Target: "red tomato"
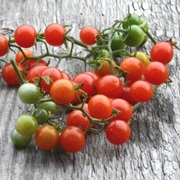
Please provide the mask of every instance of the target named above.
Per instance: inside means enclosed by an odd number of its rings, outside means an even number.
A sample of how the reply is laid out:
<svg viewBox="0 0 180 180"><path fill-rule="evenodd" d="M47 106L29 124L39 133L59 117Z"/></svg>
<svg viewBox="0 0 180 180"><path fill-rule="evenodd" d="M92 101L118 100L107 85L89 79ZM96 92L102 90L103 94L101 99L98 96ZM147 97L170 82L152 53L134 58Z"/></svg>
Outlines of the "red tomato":
<svg viewBox="0 0 180 180"><path fill-rule="evenodd" d="M44 32L44 36L48 44L52 45L53 46L59 46L63 44L64 42L64 37L66 30L61 24L55 23L51 23L53 24L48 25L45 30Z"/></svg>
<svg viewBox="0 0 180 180"><path fill-rule="evenodd" d="M96 29L90 26L86 26L82 28L79 34L81 40L84 44L88 45L92 45L96 43L97 41L97 39L96 38L99 33L100 32Z"/></svg>
<svg viewBox="0 0 180 180"><path fill-rule="evenodd" d="M14 69L14 68L11 63L7 63L2 69L2 77L4 81L8 84L13 86L15 85L19 85L20 83L17 75ZM17 65L17 67L22 75L23 75L24 72L22 67L19 65Z"/></svg>
<svg viewBox="0 0 180 180"><path fill-rule="evenodd" d="M0 56L3 56L8 53L9 47L8 41L6 37L2 36L0 36Z"/></svg>
<svg viewBox="0 0 180 180"><path fill-rule="evenodd" d="M111 121L114 120L122 120L126 122L127 122L132 118L133 112L132 106L125 100L124 99L116 98L117 99L113 99L112 102L113 108L114 108L118 110L119 110L119 112L116 117L111 120Z"/></svg>
<svg viewBox="0 0 180 180"><path fill-rule="evenodd" d="M123 89L123 85L121 80L117 77L113 75L108 75L101 77L97 82L96 86L97 90L97 93L100 94L106 95L107 97L112 98L117 98L121 96Z"/></svg>
<svg viewBox="0 0 180 180"><path fill-rule="evenodd" d="M41 76L41 84L44 91L49 93L50 91L50 89L53 83L58 80L63 78L62 74L60 70L54 67L48 67L42 71Z"/></svg>
<svg viewBox="0 0 180 180"><path fill-rule="evenodd" d="M73 110L73 111L69 113L66 119L66 125L69 126L76 126L80 128L84 133L88 127L90 123L89 119L85 116L83 114L80 110Z"/></svg>
<svg viewBox="0 0 180 180"><path fill-rule="evenodd" d="M39 149L46 151L53 150L51 149L55 148L58 143L59 135L59 133L53 126L47 125L43 126L42 126L36 131L35 136L35 142Z"/></svg>
<svg viewBox="0 0 180 180"><path fill-rule="evenodd" d="M100 68L96 68L98 67L94 68L94 70L95 74L96 74L101 77L107 75L112 74L111 67L109 62L105 60L102 60L102 64ZM116 63L113 59L112 61L112 65L115 74L117 72L116 68L115 70Z"/></svg>
<svg viewBox="0 0 180 180"><path fill-rule="evenodd" d="M71 78L69 74L63 71L61 71L62 75L63 80L64 79L71 80Z"/></svg>
<svg viewBox="0 0 180 180"><path fill-rule="evenodd" d="M59 139L60 145L65 152L71 153L75 153L79 151L84 147L85 143L85 136L83 131L79 128L75 126L69 126L65 128L64 128L59 137Z"/></svg>
<svg viewBox="0 0 180 180"><path fill-rule="evenodd" d="M23 66L26 71L28 71L32 68L36 66L46 66L47 68L47 63L42 59L39 60L33 59L29 60L27 60L27 61L23 63Z"/></svg>
<svg viewBox="0 0 180 180"><path fill-rule="evenodd" d="M104 95L97 94L92 97L91 98L88 103L88 108L91 116L94 118L102 119L102 120L107 118L111 116L112 114L112 107L113 109L112 103L108 97Z"/></svg>
<svg viewBox="0 0 180 180"><path fill-rule="evenodd" d="M131 133L131 130L128 124L124 121L119 120L115 120L111 122L110 122L107 127L106 130L106 137L109 142L115 145L120 145L128 141L130 137Z"/></svg>
<svg viewBox="0 0 180 180"><path fill-rule="evenodd" d="M120 67L121 67L123 71L127 72L126 76L125 74L126 80L132 81L135 81L141 79L142 76L144 71L144 66L142 62L138 59L134 57L129 57L125 59L121 62Z"/></svg>
<svg viewBox="0 0 180 180"><path fill-rule="evenodd" d="M78 74L72 79L75 84L82 84L83 82L83 86L81 87L81 91L82 90L87 93L87 94L89 97L94 95L96 93L95 82L92 76L88 74L84 73L79 73L81 74Z"/></svg>
<svg viewBox="0 0 180 180"><path fill-rule="evenodd" d="M123 89L123 91L121 95L121 98L125 100L131 104L131 105L135 105L137 103L132 97L130 94L130 87L128 87L124 86Z"/></svg>
<svg viewBox="0 0 180 180"><path fill-rule="evenodd" d="M152 48L150 54L152 62L153 61L158 61L164 64L168 64L172 59L174 55L174 52L173 47L171 42L159 42L155 44Z"/></svg>
<svg viewBox="0 0 180 180"><path fill-rule="evenodd" d="M52 84L50 91L50 94L52 98L54 101L55 102L59 104L66 104L70 103L74 98L75 96L75 86L71 80L61 79L60 79L56 81Z"/></svg>
<svg viewBox="0 0 180 180"><path fill-rule="evenodd" d="M28 71L26 76L26 80L32 83L34 83L38 80L39 82L41 75L42 71L48 67L46 66L45 66L40 65L36 66L32 68Z"/></svg>
<svg viewBox="0 0 180 180"><path fill-rule="evenodd" d="M15 42L20 46L24 48L28 48L33 46L35 43L36 38L37 34L36 30L31 26L27 25L22 25L20 26L15 30L14 35Z"/></svg>
<svg viewBox="0 0 180 180"><path fill-rule="evenodd" d="M136 81L130 86L130 94L133 98L135 101L140 102L146 102L152 99L154 94L154 91L152 85L148 82L140 80Z"/></svg>
<svg viewBox="0 0 180 180"><path fill-rule="evenodd" d="M19 51L17 52L15 57L16 63L22 63L23 60L25 60L25 56L22 54L24 53L27 57L34 57L34 56L33 52L28 49L22 49L22 51ZM22 52L23 50L23 53Z"/></svg>
<svg viewBox="0 0 180 180"><path fill-rule="evenodd" d="M147 66L144 71L144 75L146 80L150 83L155 85L159 85L166 82L168 78L169 74L169 72L167 68L163 63L156 61L154 61L147 65Z"/></svg>

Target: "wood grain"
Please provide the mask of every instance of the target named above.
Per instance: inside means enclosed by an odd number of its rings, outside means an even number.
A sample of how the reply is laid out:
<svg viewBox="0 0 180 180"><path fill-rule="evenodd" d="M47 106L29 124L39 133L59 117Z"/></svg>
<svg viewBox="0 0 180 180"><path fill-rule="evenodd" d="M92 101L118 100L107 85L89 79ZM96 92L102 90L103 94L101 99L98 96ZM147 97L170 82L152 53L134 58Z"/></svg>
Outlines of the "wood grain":
<svg viewBox="0 0 180 180"><path fill-rule="evenodd" d="M0 179L5 180L37 180L41 179L48 180L58 179L67 180L109 180L141 180L145 179L150 180L178 180L180 176L180 111L180 82L180 70L179 51L175 49L175 55L173 60L168 66L170 70L171 78L172 82L170 86L161 86L158 90L156 99L143 105L134 116L135 120L132 126L132 140L122 146L118 147L112 145L106 141L104 133L87 137L87 146L80 152L76 154L54 153L43 152L36 149L33 142L27 150L19 150L15 149L10 140L10 133L18 116L28 111L28 107L21 103L17 96L17 88L7 86L1 79L0 84ZM180 1L176 0L136 0L132 1L122 0L83 0L65 0L46 0L42 1L38 0L0 0L1 7L0 14L0 28L5 28L14 29L18 26L25 23L33 26L38 30L46 28L44 27L53 22L72 25L72 36L78 36L79 29L85 25L91 25L99 29L107 27L113 23L116 19L121 19L129 13L134 13L148 17L149 21L150 30L159 41L171 38L175 39L179 45L180 27ZM83 67L80 62L73 60L68 60L60 62L60 68L70 73L72 76L79 72L83 71ZM145 50L148 52L152 44L148 43ZM38 51L42 52L44 48L39 48Z"/></svg>

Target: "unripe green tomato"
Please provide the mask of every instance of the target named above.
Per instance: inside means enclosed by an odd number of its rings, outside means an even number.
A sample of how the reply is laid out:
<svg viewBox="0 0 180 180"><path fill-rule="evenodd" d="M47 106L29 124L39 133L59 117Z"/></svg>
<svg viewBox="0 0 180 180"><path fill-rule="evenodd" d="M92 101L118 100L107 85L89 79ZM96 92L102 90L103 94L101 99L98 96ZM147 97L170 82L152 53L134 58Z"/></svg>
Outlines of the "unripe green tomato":
<svg viewBox="0 0 180 180"><path fill-rule="evenodd" d="M20 133L19 134L15 128L11 131L11 139L14 145L19 148L23 148L27 147L30 143L32 139L32 136L28 137L22 136Z"/></svg>
<svg viewBox="0 0 180 180"><path fill-rule="evenodd" d="M49 117L49 115L47 111L43 109L39 108L35 110L34 114L33 114L36 119L37 119L38 123L38 124L42 124L46 123Z"/></svg>
<svg viewBox="0 0 180 180"><path fill-rule="evenodd" d="M39 99L40 101L41 95L41 93L39 89L35 84L29 83L25 83L21 85L18 90L18 96L23 103L28 104L35 104Z"/></svg>
<svg viewBox="0 0 180 180"><path fill-rule="evenodd" d="M100 52L99 57L102 58L109 58L110 56L110 54L108 50L104 49Z"/></svg>
<svg viewBox="0 0 180 180"><path fill-rule="evenodd" d="M122 33L119 33L117 32L113 35L111 44L111 48L114 52L116 50L124 49L126 46L124 42L122 37Z"/></svg>
<svg viewBox="0 0 180 180"><path fill-rule="evenodd" d="M46 110L49 114L50 111L51 114L55 114L57 110L57 106L58 107L56 103L52 101L46 101L48 102L43 102L38 105L38 109L39 108Z"/></svg>
<svg viewBox="0 0 180 180"><path fill-rule="evenodd" d="M37 120L34 116L27 114L23 114L25 115L22 115L18 118L16 122L15 127L18 133L19 133L23 136L28 137L32 136L36 131L38 128L38 124Z"/></svg>
<svg viewBox="0 0 180 180"><path fill-rule="evenodd" d="M131 25L128 31L128 33L127 31L124 35L124 39L125 37L124 42L125 44L131 47L137 47L143 42L145 35L143 31L139 26L135 25Z"/></svg>
<svg viewBox="0 0 180 180"><path fill-rule="evenodd" d="M147 30L148 29L148 25L147 20L146 20L140 16L138 16L134 14L130 14L126 17L125 18L122 26L125 30L126 29L130 26L133 25L137 25L143 28L145 29L143 30Z"/></svg>

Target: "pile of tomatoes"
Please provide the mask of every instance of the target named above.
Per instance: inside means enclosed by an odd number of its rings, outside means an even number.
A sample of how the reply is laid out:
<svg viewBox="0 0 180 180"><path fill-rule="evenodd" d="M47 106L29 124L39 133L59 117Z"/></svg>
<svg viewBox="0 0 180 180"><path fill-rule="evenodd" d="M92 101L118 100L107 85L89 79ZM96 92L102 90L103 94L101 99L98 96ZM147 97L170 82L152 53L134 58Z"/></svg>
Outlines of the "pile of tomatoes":
<svg viewBox="0 0 180 180"><path fill-rule="evenodd" d="M0 53L1 59L5 64L2 68L2 79L9 85L14 86L18 86L18 96L22 103L32 105L31 112L20 116L15 123L15 127L11 133L11 137L12 141L16 147L22 148L26 147L34 140L35 145L41 150L48 151L56 149L58 147L64 151L70 153L75 153L81 150L85 146L86 136L90 133L98 133L105 130L105 135L108 141L115 145L119 145L123 144L129 140L131 135L131 126L133 114L139 105L153 99L158 86L169 82L169 73L167 65L173 58L174 52L173 48L174 44L171 40L162 42L156 42L149 32L148 27L148 23L146 19L136 15L130 14L122 20L117 20L112 26L101 31L91 26L86 26L81 29L79 33L79 38L70 37L70 28L57 23L53 23L47 26L43 32L37 32L34 27L27 25L20 25L14 32L13 37L0 36ZM58 66L60 60L65 58L83 61L86 66L90 66L93 71L87 71L81 72L72 77L67 73L61 70ZM37 56L33 52L32 48L41 44L45 49L45 53ZM148 54L140 50L150 39L153 45ZM59 47L66 50L60 54L55 54L51 52L50 47ZM46 61L46 57L51 57L51 61L57 61L57 66L52 66L51 63ZM80 47L84 53L74 53L75 46ZM7 59L9 51L14 53L14 58ZM60 117L62 111L66 112L66 116Z"/></svg>

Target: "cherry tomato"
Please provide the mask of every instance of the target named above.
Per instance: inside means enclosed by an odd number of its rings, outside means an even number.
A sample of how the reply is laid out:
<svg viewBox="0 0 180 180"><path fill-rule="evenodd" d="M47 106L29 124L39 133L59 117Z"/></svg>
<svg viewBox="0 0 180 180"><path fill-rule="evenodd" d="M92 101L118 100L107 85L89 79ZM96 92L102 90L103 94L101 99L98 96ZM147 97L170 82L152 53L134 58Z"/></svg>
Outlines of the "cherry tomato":
<svg viewBox="0 0 180 180"><path fill-rule="evenodd" d="M50 94L54 102L58 103L59 104L67 104L71 102L75 96L75 86L71 80L61 79L60 79L56 81L52 84L50 91Z"/></svg>
<svg viewBox="0 0 180 180"><path fill-rule="evenodd" d="M172 59L174 55L174 52L173 47L171 42L159 42L155 44L152 48L150 52L151 59L152 61L156 61L160 62L164 64L168 64Z"/></svg>
<svg viewBox="0 0 180 180"><path fill-rule="evenodd" d="M45 30L44 32L44 36L48 44L52 45L53 46L59 46L63 44L64 42L64 37L66 30L61 24L55 23L51 23L53 24L48 25Z"/></svg>
<svg viewBox="0 0 180 180"><path fill-rule="evenodd" d="M119 112L116 117L111 120L111 121L114 120L122 120L126 122L128 122L132 117L133 112L132 107L126 100L118 98L114 99L112 101L113 108L114 108L118 110L119 110Z"/></svg>
<svg viewBox="0 0 180 180"><path fill-rule="evenodd" d="M84 73L80 73L76 75L72 80L75 84L82 84L83 82L83 86L81 87L81 91L82 90L87 93L87 94L89 97L94 95L96 92L95 85L95 81L91 75Z"/></svg>
<svg viewBox="0 0 180 180"><path fill-rule="evenodd" d="M32 68L36 66L46 66L47 68L47 63L42 59L39 60L35 59L30 59L32 60L27 60L22 64L25 70L28 71Z"/></svg>
<svg viewBox="0 0 180 180"><path fill-rule="evenodd" d="M17 75L15 70L14 69L14 68L11 63L7 63L2 69L2 77L5 82L9 85L13 86L18 85L20 84L19 79ZM16 65L18 69L22 76L24 75L24 72L22 66L18 65Z"/></svg>
<svg viewBox="0 0 180 180"><path fill-rule="evenodd" d="M130 87L130 94L135 101L140 102L146 102L152 99L154 94L154 91L152 85L146 81L138 80L139 81L135 81Z"/></svg>
<svg viewBox="0 0 180 180"><path fill-rule="evenodd" d="M69 74L63 71L61 71L62 75L63 80L64 79L71 80L71 78Z"/></svg>
<svg viewBox="0 0 180 180"><path fill-rule="evenodd" d="M62 79L63 78L62 74L60 70L54 67L49 67L45 69L44 69L41 74L41 82L42 88L44 91L49 93L50 91L50 89L53 83L59 79Z"/></svg>
<svg viewBox="0 0 180 180"><path fill-rule="evenodd" d="M49 118L49 115L47 111L43 109L39 108L37 108L33 114L33 116L37 119L38 123L39 124L43 124L47 122Z"/></svg>
<svg viewBox="0 0 180 180"><path fill-rule="evenodd" d="M105 119L111 116L112 114L112 104L110 100L107 96L99 94L97 94L90 98L89 102L88 103L88 107L90 114L93 118L104 119Z"/></svg>
<svg viewBox="0 0 180 180"><path fill-rule="evenodd" d="M85 143L85 136L83 131L79 128L75 126L69 126L65 128L64 128L59 137L59 141L61 146L65 152L71 153L75 153L79 151L84 147Z"/></svg>
<svg viewBox="0 0 180 180"><path fill-rule="evenodd" d="M126 80L132 81L135 81L139 79L141 79L142 76L144 71L144 66L142 62L138 59L134 57L127 57L129 58L125 58L121 63L120 66L123 70L123 71L127 72L126 76L125 74Z"/></svg>
<svg viewBox="0 0 180 180"><path fill-rule="evenodd" d="M43 109L49 113L54 114L56 113L57 109L57 104L55 102L51 101L45 101L47 102L42 102L38 104L38 108Z"/></svg>
<svg viewBox="0 0 180 180"><path fill-rule="evenodd" d="M32 136L28 137L22 136L20 133L19 134L15 128L11 131L11 139L14 145L18 148L23 148L27 147L30 143L32 139Z"/></svg>
<svg viewBox="0 0 180 180"><path fill-rule="evenodd" d="M115 33L112 38L111 47L112 51L123 49L127 46L125 44L122 37L122 33L115 32Z"/></svg>
<svg viewBox="0 0 180 180"><path fill-rule="evenodd" d="M92 77L93 77L93 78L96 84L97 80L101 77L100 76L94 73L89 71L86 71L83 73L88 74Z"/></svg>
<svg viewBox="0 0 180 180"><path fill-rule="evenodd" d="M127 31L124 35L124 43L129 46L132 47L136 47L140 45L143 41L145 36L143 30L137 25L131 25L129 28L128 33Z"/></svg>
<svg viewBox="0 0 180 180"><path fill-rule="evenodd" d="M144 71L144 75L146 80L150 83L155 85L159 85L166 82L168 78L169 74L168 68L163 63L154 61L147 65L147 66Z"/></svg>
<svg viewBox="0 0 180 180"><path fill-rule="evenodd" d="M119 120L115 120L111 122L110 122L107 127L106 130L106 137L109 142L115 145L121 145L129 140L131 134L131 130L128 124L124 121Z"/></svg>
<svg viewBox="0 0 180 180"><path fill-rule="evenodd" d="M59 136L59 132L54 127L49 125L44 125L46 126L42 126L36 131L35 136L35 142L38 147L40 150L49 151L56 147L56 146L58 143Z"/></svg>
<svg viewBox="0 0 180 180"><path fill-rule="evenodd" d="M34 53L28 49L22 49L22 51L18 51L16 54L15 59L16 63L22 63L23 60L25 60L25 56L22 54L24 53L27 57L34 57ZM23 50L23 53L22 52Z"/></svg>
<svg viewBox="0 0 180 180"><path fill-rule="evenodd" d="M20 26L15 30L14 35L15 42L20 46L24 48L28 48L32 47L35 43L36 38L37 34L36 30L31 26L27 25L22 25Z"/></svg>
<svg viewBox="0 0 180 180"><path fill-rule="evenodd" d="M6 37L0 35L0 56L3 56L8 53L9 47L8 41Z"/></svg>
<svg viewBox="0 0 180 180"><path fill-rule="evenodd" d="M73 111L69 113L66 119L66 125L69 126L76 126L80 128L84 133L88 127L90 123L89 119L85 116L83 114L80 110L73 110Z"/></svg>
<svg viewBox="0 0 180 180"><path fill-rule="evenodd" d="M150 63L150 60L147 54L143 52L139 51L138 51L134 53L136 58L138 58L141 62L142 60L143 65L146 66Z"/></svg>
<svg viewBox="0 0 180 180"><path fill-rule="evenodd" d="M39 66L35 66L28 71L26 76L26 80L31 83L39 83L42 71L47 68L47 66L37 65Z"/></svg>
<svg viewBox="0 0 180 180"><path fill-rule="evenodd" d="M20 116L16 121L15 127L18 133L19 133L23 136L27 137L31 137L36 131L38 127L38 123L35 117L31 115L27 114L24 114Z"/></svg>
<svg viewBox="0 0 180 180"><path fill-rule="evenodd" d="M117 77L113 75L108 75L101 77L97 82L96 86L97 90L98 95L99 94L102 94L108 96L110 98L117 98L121 96L123 89L123 85L121 79L120 79Z"/></svg>
<svg viewBox="0 0 180 180"><path fill-rule="evenodd" d="M102 60L101 62L101 66L99 67L95 67L94 70L95 74L99 75L101 77L107 75L112 74L112 72L111 67L109 62L105 60ZM112 66L115 74L117 72L115 68L116 64L116 63L113 59L112 62Z"/></svg>
<svg viewBox="0 0 180 180"><path fill-rule="evenodd" d="M140 16L138 16L134 14L130 14L126 17L125 18L123 24L123 28L126 29L130 26L133 25L137 25L144 28L144 30L147 30L148 29L148 25L147 20L146 20Z"/></svg>
<svg viewBox="0 0 180 180"><path fill-rule="evenodd" d="M96 29L90 26L86 26L84 27L83 27L80 31L79 35L82 42L87 45L92 45L96 43L97 42L97 38L96 38L99 33L100 32Z"/></svg>
<svg viewBox="0 0 180 180"><path fill-rule="evenodd" d="M21 85L18 90L18 96L23 103L28 104L34 104L39 100L41 99L41 93L39 89L35 84L29 83L25 83Z"/></svg>
<svg viewBox="0 0 180 180"><path fill-rule="evenodd" d="M131 104L131 105L135 105L137 102L134 100L130 94L130 87L126 86L124 86L123 89L123 91L121 95L121 98L125 100Z"/></svg>

